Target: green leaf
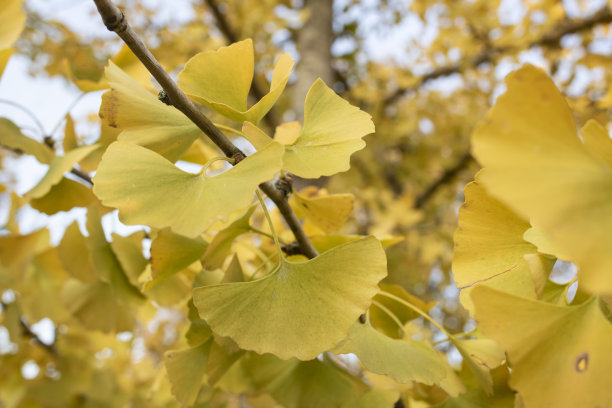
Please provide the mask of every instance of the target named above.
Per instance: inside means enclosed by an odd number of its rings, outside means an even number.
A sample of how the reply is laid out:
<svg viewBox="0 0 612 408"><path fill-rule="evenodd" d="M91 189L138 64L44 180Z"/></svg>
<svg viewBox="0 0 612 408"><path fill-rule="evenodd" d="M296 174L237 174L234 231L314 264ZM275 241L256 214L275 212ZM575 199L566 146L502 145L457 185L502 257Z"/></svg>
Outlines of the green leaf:
<svg viewBox="0 0 612 408"><path fill-rule="evenodd" d="M33 188L23 197L29 200L43 197L50 191L53 186L57 184L62 180L64 173L70 171L75 164L89 154L99 146L96 145L95 145L81 147L70 151L63 156L54 156L50 164L47 172L34 188Z"/></svg>
<svg viewBox="0 0 612 408"><path fill-rule="evenodd" d="M445 376L446 372L445 363L433 348L423 342L410 339L392 339L377 331L368 324L363 324L357 320L352 326L346 339L332 351L337 354L354 353L369 371L388 376L399 383L404 383L415 381L430 385L439 384Z"/></svg>
<svg viewBox="0 0 612 408"><path fill-rule="evenodd" d="M26 154L33 155L40 163L49 164L53 158L54 152L46 145L23 135L18 127L11 121L5 118L0 118L0 133L2 136L2 145L13 149L18 149Z"/></svg>
<svg viewBox="0 0 612 408"><path fill-rule="evenodd" d="M252 200L254 192L259 184L272 178L281 167L282 146L275 143L245 159L232 168L214 177L209 177L204 172L193 174L182 171L161 156L152 151L139 146L123 142L115 142L109 147L100 164L94 180L94 192L105 205L119 209L120 219L127 224L143 224L158 228L172 227L173 232L193 238L200 234L217 220L226 218L233 212L247 207Z"/></svg>
<svg viewBox="0 0 612 408"><path fill-rule="evenodd" d="M106 77L112 89L103 95L99 114L105 124L122 130L118 140L132 143L143 146L160 154L172 162L177 161L188 149L193 142L201 135L202 131L188 118L181 112L172 106L165 105L152 93L124 72L111 61L106 69Z"/></svg>
<svg viewBox="0 0 612 408"><path fill-rule="evenodd" d="M609 405L612 400L612 388L608 386L612 373L612 349L609 344L612 337L612 324L603 316L596 296L577 306L559 306L523 298L480 285L473 290L472 297L475 307L475 318L484 334L497 342L507 353L512 372L510 387L518 391L527 407L592 407Z"/></svg>
<svg viewBox="0 0 612 408"><path fill-rule="evenodd" d="M339 96L320 79L313 84L306 97L304 109L304 124L296 141L286 147L283 169L304 178L317 178L321 176L328 176L348 170L350 166L350 156L355 152L365 147L365 143L361 138L375 131L370 115L351 105Z"/></svg>
<svg viewBox="0 0 612 408"><path fill-rule="evenodd" d="M253 44L251 39L246 39L215 51L203 52L196 55L188 61L178 77L180 87L188 96L233 120L237 122L249 121L255 123L259 122L272 107L283 92L292 70L294 62L288 53L282 54L278 59L275 66L269 93L265 95L251 108L247 109L247 99L253 78L254 70L254 59Z"/></svg>
<svg viewBox="0 0 612 408"><path fill-rule="evenodd" d="M274 272L261 279L250 282L231 283L195 288L194 293L194 302L200 314L216 334L232 338L241 348L262 353L271 353L283 359L294 357L304 360L315 358L320 353L333 347L345 337L354 321L366 310L378 289L377 283L386 276L386 258L380 242L373 237L366 238L339 246L307 262L293 263L282 259Z"/></svg>

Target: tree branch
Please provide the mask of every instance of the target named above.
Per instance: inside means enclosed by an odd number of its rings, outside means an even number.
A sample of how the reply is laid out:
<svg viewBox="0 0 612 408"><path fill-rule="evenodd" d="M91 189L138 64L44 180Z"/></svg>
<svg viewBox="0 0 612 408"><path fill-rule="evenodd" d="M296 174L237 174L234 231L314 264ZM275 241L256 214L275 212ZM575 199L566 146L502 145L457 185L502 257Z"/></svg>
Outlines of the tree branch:
<svg viewBox="0 0 612 408"><path fill-rule="evenodd" d="M461 63L438 68L420 77L416 83L408 87L400 88L385 98L384 103L386 105L394 102L405 94L418 90L423 85L431 80L457 73L462 73L483 63L493 61L497 56L504 52L521 50L522 46L515 46L511 47L491 47L487 48L480 54ZM554 47L558 45L563 36L579 32L590 29L598 25L612 22L612 11L607 5L587 19L567 20L539 38L527 44L527 49L535 46Z"/></svg>
<svg viewBox="0 0 612 408"><path fill-rule="evenodd" d="M424 206L440 187L453 180L456 175L470 164L473 159L469 150L464 153L455 165L447 169L432 183L420 194L416 198L414 202L413 208L418 209L423 208Z"/></svg>
<svg viewBox="0 0 612 408"><path fill-rule="evenodd" d="M242 159L246 156L193 104L170 77L130 26L123 13L109 0L94 0L100 14L105 25L110 31L114 31L128 46L163 88L170 100L171 104L186 115L230 158ZM259 185L262 190L275 204L298 241L303 254L310 258L317 256L318 254L303 230L299 220L288 203L287 197L285 193L277 189L273 182L269 181Z"/></svg>
<svg viewBox="0 0 612 408"><path fill-rule="evenodd" d="M18 316L19 322L23 335L30 338L37 344L51 355L57 358L59 355L54 343L50 344L45 343L39 338L37 334L33 332L23 317L19 314ZM0 301L0 305L3 310L7 310L9 304ZM17 314L19 311L17 308Z"/></svg>

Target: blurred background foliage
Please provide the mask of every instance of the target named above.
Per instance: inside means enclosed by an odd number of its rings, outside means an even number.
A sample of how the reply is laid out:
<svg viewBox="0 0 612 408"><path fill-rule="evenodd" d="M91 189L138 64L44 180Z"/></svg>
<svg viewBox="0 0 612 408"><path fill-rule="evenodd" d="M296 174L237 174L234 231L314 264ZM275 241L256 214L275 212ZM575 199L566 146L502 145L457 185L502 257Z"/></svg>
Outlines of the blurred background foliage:
<svg viewBox="0 0 612 408"><path fill-rule="evenodd" d="M177 11L153 1L126 0L119 2L134 27L167 70L176 74L191 56L246 38L254 39L256 76L252 94L264 94L276 57L287 50L299 61L285 93L262 125L268 129L280 123L300 119L304 92L319 75L346 99L372 115L377 133L366 137L367 148L353 155L351 171L320 180L295 180L295 189L313 184L335 193L352 193L355 197L354 209L341 234L373 234L381 238L399 237L403 240L387 248L390 275L386 282L397 284L425 302L438 302L430 313L453 334L471 330L473 325L460 305L450 269L458 208L463 201L462 189L479 168L470 155L469 138L474 127L504 89L503 77L526 62L546 69L567 97L580 127L591 117L607 125L612 103L612 40L610 30L612 2L603 0L410 0L335 0L195 0L176 2ZM164 352L173 349L187 323L172 307L172 299L157 298L157 308L141 310L144 325L119 338L72 329L62 335L62 325L52 326L58 341L41 342L30 326L48 315L45 305L12 303L11 293L4 293L3 326L24 334L23 343L10 339L28 351L2 355L0 378L18 383L14 363L23 366L23 354L51 379L62 364L60 354L78 349L85 360L95 353L100 368L112 360L112 370L97 370L96 388L82 390L83 395L98 395L102 405L83 399L83 406L123 406L130 399L135 406L146 406L152 392L168 395L162 406L174 405L158 369ZM51 0L42 8L38 1L25 0L26 26L15 46L17 54L29 59L28 72L36 78L61 78L69 88L86 80L96 84L102 77L105 64L121 49L120 39L104 31L92 5L80 7L85 1ZM53 297L54 279L44 275L59 258L45 246L29 242L27 252L18 259L35 262L31 279L41 279L36 290L43 288ZM15 213L24 203L10 191L23 176L5 164L1 172L8 188L4 192L5 232L17 229ZM91 111L89 132L76 135L79 140L93 141L113 131L101 128L95 111ZM66 132L32 135L58 145L70 130L68 123ZM58 382L79 382L79 367L72 365ZM65 20L81 17L97 30L76 29ZM261 257L273 252L271 242L263 242ZM442 343L440 347L458 361L457 351ZM1 156L16 158L19 153L2 148ZM55 387L57 406L61 406L62 387ZM56 19L46 15L50 8L64 17ZM264 396L252 406L269 406ZM27 239L42 242L49 238L36 235ZM254 245L246 239L234 245L246 247ZM436 342L438 333L432 326L429 336ZM224 119L210 112L215 122L224 123ZM143 242L143 236L130 236L133 242ZM254 271L262 260L251 260ZM53 321L64 319L61 309ZM53 95L41 95L53 103ZM69 11L76 7L83 16ZM6 245L0 256L8 256ZM36 210L22 216L36 216Z"/></svg>

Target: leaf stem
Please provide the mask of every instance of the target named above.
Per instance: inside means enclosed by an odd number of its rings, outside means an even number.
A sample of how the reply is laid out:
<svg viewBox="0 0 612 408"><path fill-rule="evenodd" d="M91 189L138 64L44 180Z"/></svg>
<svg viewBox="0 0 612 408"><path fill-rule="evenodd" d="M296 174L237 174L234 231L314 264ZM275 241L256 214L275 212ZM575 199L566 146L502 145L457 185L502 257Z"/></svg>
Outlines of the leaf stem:
<svg viewBox="0 0 612 408"><path fill-rule="evenodd" d="M268 237L268 238L273 239L274 239L274 235L271 234L264 231L251 226L249 226L250 231L257 234ZM279 241L282 245L287 245L287 242L282 239L279 237L277 237Z"/></svg>
<svg viewBox="0 0 612 408"><path fill-rule="evenodd" d="M28 116L36 125L41 132L40 136L44 137L46 134L44 127L38 118L34 113L24 106L16 102L10 100L4 99L0 99L0 103L11 106L20 110Z"/></svg>
<svg viewBox="0 0 612 408"><path fill-rule="evenodd" d="M379 302L373 299L372 304L375 306L385 313L389 318L391 318L401 331L403 335L405 334L405 330L403 325L397 316L390 310L385 306Z"/></svg>
<svg viewBox="0 0 612 408"><path fill-rule="evenodd" d="M425 312L401 298L388 292L384 291L380 291L379 294L396 301L397 302L412 310L420 315L429 321L441 331L448 337L452 337L451 333L448 333L446 329L433 319L429 314Z"/></svg>
<svg viewBox="0 0 612 408"><path fill-rule="evenodd" d="M281 260L283 259L282 251L277 234L276 233L269 213L266 207L265 202L259 190L256 190L256 193L268 223L274 240L278 255Z"/></svg>

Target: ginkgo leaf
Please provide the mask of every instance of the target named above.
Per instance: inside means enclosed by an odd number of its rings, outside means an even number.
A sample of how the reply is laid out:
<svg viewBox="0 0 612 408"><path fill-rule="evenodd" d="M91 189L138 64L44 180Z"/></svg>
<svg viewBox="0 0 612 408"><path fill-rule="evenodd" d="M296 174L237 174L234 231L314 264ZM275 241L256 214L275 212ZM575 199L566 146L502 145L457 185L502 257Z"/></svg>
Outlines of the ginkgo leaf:
<svg viewBox="0 0 612 408"><path fill-rule="evenodd" d="M315 407L326 408L338 407L344 402L354 400L368 389L366 384L356 376L351 375L337 365L324 360L299 361L292 359L285 361L269 354L259 355L247 352L240 363L251 380L258 389L269 394L284 407L289 408Z"/></svg>
<svg viewBox="0 0 612 408"><path fill-rule="evenodd" d="M339 96L319 78L311 87L306 97L304 108L304 124L295 142L286 146L283 169L304 178L317 178L321 176L328 176L350 169L350 155L366 146L363 137L374 132L374 126L370 115L351 105Z"/></svg>
<svg viewBox="0 0 612 408"><path fill-rule="evenodd" d="M201 237L189 238L173 233L170 229L166 228L159 231L153 240L151 246L151 257L152 277L162 280L187 267L199 259L205 252L208 245Z"/></svg>
<svg viewBox="0 0 612 408"><path fill-rule="evenodd" d="M4 0L0 5L0 50L12 47L18 38L25 25L26 16L22 9L22 0Z"/></svg>
<svg viewBox="0 0 612 408"><path fill-rule="evenodd" d="M168 378L172 385L172 392L176 399L185 406L192 406L204 381L209 353L212 342L212 338L197 346L184 350L174 351L170 351L165 354L165 366L168 374Z"/></svg>
<svg viewBox="0 0 612 408"><path fill-rule="evenodd" d="M459 224L454 236L455 247L452 268L457 286L462 289L461 302L466 309L473 310L467 289L480 283L499 288L510 293L532 298L536 297L535 287L531 271L524 257L525 255L537 253L537 248L522 238L525 231L530 228L530 224L522 219L500 202L488 195L480 183L480 178L487 173L486 169L477 174L476 181L470 183L464 188L465 201L459 210Z"/></svg>
<svg viewBox="0 0 612 408"><path fill-rule="evenodd" d="M377 331L367 323L357 321L352 326L346 339L332 351L337 354L354 353L369 371L388 376L399 383L404 383L415 381L430 385L437 384L445 377L445 363L434 349L423 342L410 339L392 339Z"/></svg>
<svg viewBox="0 0 612 408"><path fill-rule="evenodd" d="M2 145L13 149L17 149L26 154L33 155L40 163L49 164L53 158L54 152L49 147L35 140L25 136L21 132L19 127L9 120L5 118L0 118L0 134L2 134Z"/></svg>
<svg viewBox="0 0 612 408"><path fill-rule="evenodd" d="M68 279L65 284L61 294L64 303L74 316L86 327L90 329L106 332L119 332L131 330L134 322L133 318L124 304L117 301L111 286L103 282L89 283L85 283L75 279Z"/></svg>
<svg viewBox="0 0 612 408"><path fill-rule="evenodd" d="M152 86L150 73L125 43L113 58L109 60L124 72L144 87L150 87ZM64 71L67 77L83 92L89 92L107 89L110 85L105 75L102 75L98 80L86 79L80 79L75 77L69 60L64 60Z"/></svg>
<svg viewBox="0 0 612 408"><path fill-rule="evenodd" d="M608 154L612 141L604 130L592 123L584 127L585 144L579 138L573 117L563 97L545 73L532 66L527 66L507 76L506 82L508 91L498 98L495 105L472 135L473 154L486 169L480 180L489 192L539 229L564 253L556 255L579 266L579 277L584 288L595 293L612 294L612 281L609 277L612 266L612 173Z"/></svg>
<svg viewBox="0 0 612 408"><path fill-rule="evenodd" d="M283 359L294 357L304 360L315 358L320 353L333 347L345 337L354 321L366 310L378 289L377 283L386 276L386 259L381 244L373 237L367 237L360 240L341 245L306 262L292 263L282 259L276 270L265 277L256 281L224 284L195 288L194 293L194 302L200 314L216 334L232 338L241 348L262 353L271 353Z"/></svg>
<svg viewBox="0 0 612 408"><path fill-rule="evenodd" d="M352 212L354 204L354 196L351 194L327 194L323 193L315 187L311 186L299 192L293 192L290 199L295 211L298 216L306 218L327 234L340 229Z"/></svg>
<svg viewBox="0 0 612 408"><path fill-rule="evenodd" d="M64 173L70 171L75 164L97 148L97 145L81 147L70 151L63 156L54 156L44 177L23 197L29 200L42 197L49 193L52 187L60 182L63 178Z"/></svg>
<svg viewBox="0 0 612 408"><path fill-rule="evenodd" d="M177 161L190 146L203 132L188 118L173 106L169 106L158 100L157 96L152 93L124 72L111 61L106 69L106 77L112 89L103 95L99 114L105 124L122 130L117 140L129 142L143 146L156 152L173 162Z"/></svg>
<svg viewBox="0 0 612 408"><path fill-rule="evenodd" d="M325 252L335 247L345 243L361 239L361 236L355 235L317 235L310 238L316 250L320 253ZM383 238L377 237L381 243L384 249L395 244L402 241L405 238L401 237Z"/></svg>
<svg viewBox="0 0 612 408"><path fill-rule="evenodd" d="M222 267L225 260L230 252L234 239L240 235L250 231L250 226L249 221L256 208L255 204L242 216L227 227L217 233L206 250L202 257L202 266L206 269L213 270Z"/></svg>
<svg viewBox="0 0 612 408"><path fill-rule="evenodd" d="M49 215L55 214L61 211L68 211L76 207L86 207L93 203L96 199L90 188L78 182L63 177L60 182L52 186L50 190L43 196L30 200L30 205L35 209Z"/></svg>
<svg viewBox="0 0 612 408"><path fill-rule="evenodd" d="M254 58L253 43L250 38L213 51L203 52L193 57L185 64L185 68L178 74L179 86L188 96L233 120L237 122L249 121L257 124L272 107L283 92L295 63L288 53L282 54L278 59L274 69L269 93L265 94L252 108L247 108L247 99L254 73Z"/></svg>
<svg viewBox="0 0 612 408"><path fill-rule="evenodd" d="M420 317L421 315L403 305L395 300L383 295L379 293L374 298L375 303L370 308L369 312L372 325L389 337L398 339L403 337L403 326L398 328L398 324L389 315L387 311L391 312L397 319L400 323L405 324L410 320ZM425 302L409 293L402 287L398 285L381 283L379 286L381 290L396 296L415 306L424 312L427 312L436 305L436 302Z"/></svg>
<svg viewBox="0 0 612 408"><path fill-rule="evenodd" d="M90 256L96 272L100 280L110 285L114 292L112 296L122 302L126 303L143 301L144 297L135 286L132 285L106 238L103 230L99 210L94 206L90 206L88 210L86 226L89 234L86 241Z"/></svg>
<svg viewBox="0 0 612 408"><path fill-rule="evenodd" d="M81 233L76 221L67 227L63 237L58 247L58 255L65 269L74 277L86 283L93 283L97 281L96 272L89 254L85 237Z"/></svg>
<svg viewBox="0 0 612 408"><path fill-rule="evenodd" d="M112 238L110 245L113 252L126 276L131 284L136 287L138 286L138 278L145 269L149 262L143 254L142 241L144 238L145 232L141 230L134 233L128 236L124 236L114 233L111 234Z"/></svg>
<svg viewBox="0 0 612 408"><path fill-rule="evenodd" d="M488 395L493 395L493 381L491 377L490 370L501 365L505 359L504 351L493 341L489 339L457 339L451 336L449 339L455 346L462 356L464 363L474 375L480 385Z"/></svg>
<svg viewBox="0 0 612 408"><path fill-rule="evenodd" d="M119 209L119 217L125 224L143 224L158 228L171 227L174 232L193 238L200 234L215 221L227 217L234 211L245 208L250 204L255 190L259 184L272 178L281 166L282 146L275 143L245 159L232 168L214 177L207 176L204 171L198 174L184 172L156 153L140 146L124 142L115 142L108 149L102 159L94 179L94 192L105 205Z"/></svg>
<svg viewBox="0 0 612 408"><path fill-rule="evenodd" d="M507 353L512 372L510 386L521 395L527 407L606 407L612 400L612 389L609 385L609 379L612 375L612 349L609 343L612 338L612 324L603 316L596 296L577 306L559 306L523 298L480 285L473 290L472 297L475 307L475 317L483 333L498 343Z"/></svg>
<svg viewBox="0 0 612 408"><path fill-rule="evenodd" d="M8 62L14 51L11 47L6 49L0 50L0 78L1 78L5 68L8 63Z"/></svg>
<svg viewBox="0 0 612 408"><path fill-rule="evenodd" d="M359 396L357 399L345 402L340 408L370 408L374 407L381 408L394 408L399 398L399 392L394 390L380 390L372 389Z"/></svg>

